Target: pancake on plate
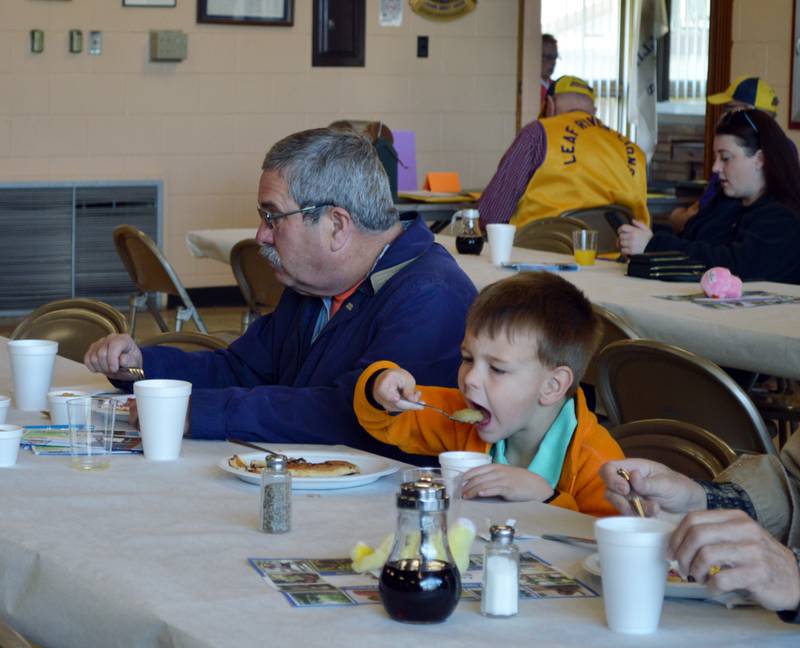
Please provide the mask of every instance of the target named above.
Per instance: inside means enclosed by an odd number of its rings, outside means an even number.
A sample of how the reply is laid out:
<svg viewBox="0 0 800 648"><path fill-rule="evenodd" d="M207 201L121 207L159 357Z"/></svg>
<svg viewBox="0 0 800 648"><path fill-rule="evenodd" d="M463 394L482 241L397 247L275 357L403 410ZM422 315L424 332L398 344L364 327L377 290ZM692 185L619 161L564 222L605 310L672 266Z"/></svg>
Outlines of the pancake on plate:
<svg viewBox="0 0 800 648"><path fill-rule="evenodd" d="M360 470L358 466L350 462L342 460L330 460L316 463L307 461L301 458L289 458L288 471L293 477L336 477L360 474ZM236 469L258 474L262 473L266 465L266 461L262 459L254 459L248 464L236 454L228 459L229 465Z"/></svg>

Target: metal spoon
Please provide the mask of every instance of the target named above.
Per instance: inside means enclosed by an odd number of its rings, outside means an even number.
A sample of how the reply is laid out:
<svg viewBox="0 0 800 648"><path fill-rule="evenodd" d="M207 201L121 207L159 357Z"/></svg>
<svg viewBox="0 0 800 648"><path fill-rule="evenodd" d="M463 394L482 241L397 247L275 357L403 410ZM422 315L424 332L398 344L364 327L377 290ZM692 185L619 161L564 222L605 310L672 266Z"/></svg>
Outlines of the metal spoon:
<svg viewBox="0 0 800 648"><path fill-rule="evenodd" d="M465 414L478 411L479 410L465 409L459 410L452 414L438 407L425 403L403 399L399 399L397 402L401 405L411 405L430 408L440 413L453 421L463 423L471 423L478 422L483 419L483 415L481 413L481 419L477 420L473 420L471 416L465 416Z"/></svg>
<svg viewBox="0 0 800 648"><path fill-rule="evenodd" d="M630 489L629 500L638 515L643 518L646 517L643 505L638 494L636 494L630 482L630 474L623 468L619 468L616 473L628 482Z"/></svg>

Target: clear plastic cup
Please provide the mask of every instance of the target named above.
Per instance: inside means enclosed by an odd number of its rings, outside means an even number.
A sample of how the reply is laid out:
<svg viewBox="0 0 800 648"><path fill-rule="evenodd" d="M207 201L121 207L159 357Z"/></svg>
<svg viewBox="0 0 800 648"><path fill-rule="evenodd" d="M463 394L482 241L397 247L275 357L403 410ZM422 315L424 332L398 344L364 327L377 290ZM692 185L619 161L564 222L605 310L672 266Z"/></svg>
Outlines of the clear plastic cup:
<svg viewBox="0 0 800 648"><path fill-rule="evenodd" d="M572 232L572 240L575 259L578 264L584 266L594 265L598 247L598 232L594 230L576 230Z"/></svg>

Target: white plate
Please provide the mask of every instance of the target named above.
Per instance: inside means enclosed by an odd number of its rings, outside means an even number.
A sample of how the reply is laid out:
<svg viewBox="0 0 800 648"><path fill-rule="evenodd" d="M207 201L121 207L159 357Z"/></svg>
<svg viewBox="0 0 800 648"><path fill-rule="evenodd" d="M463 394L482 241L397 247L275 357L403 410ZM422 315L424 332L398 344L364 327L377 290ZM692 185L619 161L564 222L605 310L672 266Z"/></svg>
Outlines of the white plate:
<svg viewBox="0 0 800 648"><path fill-rule="evenodd" d="M676 583L668 581L666 585L665 596L673 598L696 599L705 599L710 598L710 594L705 585L698 583L694 583L684 582ZM589 573L597 576L601 575L600 557L599 553L595 553L585 558L582 562L583 568ZM670 567L674 569L676 564L671 563Z"/></svg>
<svg viewBox="0 0 800 648"><path fill-rule="evenodd" d="M329 460L341 460L348 461L358 466L361 474L332 477L292 477L292 488L299 490L323 490L349 488L361 486L374 482L382 477L396 472L399 467L380 457L346 452L306 451L274 449L275 451L285 454L290 457L301 457L310 463L317 463ZM232 467L228 463L229 456L225 456L217 465L223 470L234 475L243 481L259 485L261 475ZM266 454L258 452L236 454L248 465L252 459L263 459Z"/></svg>

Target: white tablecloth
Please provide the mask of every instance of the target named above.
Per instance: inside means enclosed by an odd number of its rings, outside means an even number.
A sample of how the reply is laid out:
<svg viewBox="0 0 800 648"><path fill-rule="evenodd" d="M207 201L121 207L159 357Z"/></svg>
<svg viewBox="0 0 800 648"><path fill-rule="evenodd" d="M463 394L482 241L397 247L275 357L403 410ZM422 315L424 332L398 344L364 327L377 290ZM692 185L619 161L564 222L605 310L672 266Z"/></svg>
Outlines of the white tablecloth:
<svg viewBox="0 0 800 648"><path fill-rule="evenodd" d="M563 272L559 274L582 289L590 299L625 318L643 337L670 343L697 353L723 366L800 379L800 303L725 310L717 310L687 302L676 302L657 298L664 295L682 295L702 292L698 283L672 283L625 277L625 264L599 260L594 266L582 268L576 272ZM510 276L510 271L491 266L487 245L480 256L457 254L453 237L438 235L437 240L451 252L479 289L495 281ZM515 247L511 260L523 262L572 261L569 256ZM745 284L745 290L762 290L800 297L800 286L765 282L750 282Z"/></svg>
<svg viewBox="0 0 800 648"><path fill-rule="evenodd" d="M208 647L285 645L290 646L474 646L500 641L507 645L607 646L612 647L697 645L797 646L798 627L781 623L774 614L755 608L729 610L714 604L681 600L667 600L659 633L647 638L617 636L605 628L601 599L522 600L518 617L504 621L481 618L477 602L462 601L448 623L432 626L403 625L389 620L381 606L293 609L279 593L268 587L245 562L248 557L344 557L359 538L373 545L394 528L397 475L355 490L294 493L292 531L286 535L268 536L257 531L258 489L220 470L215 463L238 449L223 442L186 441L178 462L155 463L138 456L114 456L110 469L90 474L71 469L67 458L35 456L24 450L16 467L0 470L0 583L0 611L19 631L43 647ZM483 526L486 519L516 518L519 533L554 532L588 536L592 531L592 518L546 505L529 503L467 502L461 511ZM572 573L589 551L546 541L528 541L521 544ZM81 366L59 358L56 382L64 386L98 384ZM5 341L0 339L0 393L9 393L9 379ZM38 415L13 412L12 421L38 420Z"/></svg>

